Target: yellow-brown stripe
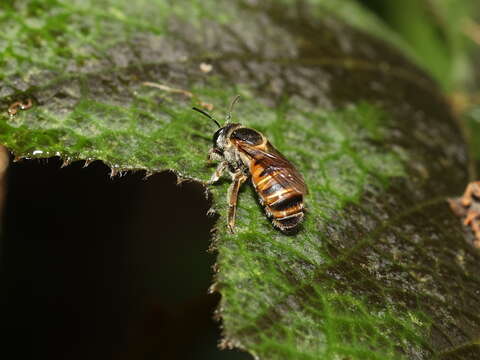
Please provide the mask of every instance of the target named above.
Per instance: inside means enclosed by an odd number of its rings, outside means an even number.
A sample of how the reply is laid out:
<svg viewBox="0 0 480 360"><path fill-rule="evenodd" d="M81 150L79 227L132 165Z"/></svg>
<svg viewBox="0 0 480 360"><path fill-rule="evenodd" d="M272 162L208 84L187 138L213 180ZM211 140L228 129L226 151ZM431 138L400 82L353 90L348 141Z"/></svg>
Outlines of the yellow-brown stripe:
<svg viewBox="0 0 480 360"><path fill-rule="evenodd" d="M272 216L274 225L285 231L295 228L303 219L303 195L294 189L283 186L277 179L280 170L276 170L272 167L265 169L259 165L252 167L252 182L266 209L267 213Z"/></svg>

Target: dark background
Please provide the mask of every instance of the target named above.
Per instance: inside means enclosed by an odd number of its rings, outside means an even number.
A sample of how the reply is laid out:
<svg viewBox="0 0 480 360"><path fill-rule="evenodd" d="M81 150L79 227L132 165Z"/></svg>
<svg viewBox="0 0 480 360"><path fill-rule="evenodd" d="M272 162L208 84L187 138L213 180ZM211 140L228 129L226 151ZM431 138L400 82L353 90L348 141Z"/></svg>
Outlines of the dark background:
<svg viewBox="0 0 480 360"><path fill-rule="evenodd" d="M0 359L15 353L15 358L34 359L161 359L249 359L246 353L218 350L216 345L220 338L218 323L211 319L219 298L218 294L208 295L207 290L212 280L214 255L207 252L210 240L210 231L216 219L206 215L210 205L200 184L185 182L177 186L175 175L167 172L151 176L145 180L143 171L111 179L109 168L97 161L86 168L81 161L63 168L58 158L25 161L10 164L2 246L1 310L0 318L3 332Z"/></svg>

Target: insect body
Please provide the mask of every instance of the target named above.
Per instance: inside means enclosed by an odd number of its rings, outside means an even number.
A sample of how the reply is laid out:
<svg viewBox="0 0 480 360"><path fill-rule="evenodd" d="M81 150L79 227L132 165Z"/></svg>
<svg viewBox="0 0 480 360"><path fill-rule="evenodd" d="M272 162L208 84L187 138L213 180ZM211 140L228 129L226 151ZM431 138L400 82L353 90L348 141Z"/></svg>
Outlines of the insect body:
<svg viewBox="0 0 480 360"><path fill-rule="evenodd" d="M230 111L227 116L227 122L223 127L208 114L199 109L193 108L212 119L220 127L213 136L213 146L209 152L208 159L220 162L216 170L208 182L210 184L216 183L226 169L231 175L233 182L229 188L228 199L229 203L228 220L228 228L234 232L235 216L239 189L246 180L250 178L268 217L272 218L272 223L283 232L290 233L296 230L304 217L304 208L303 199L307 189L302 176L288 160L278 151L269 142L260 132L237 123L228 122L231 118ZM238 98L237 96L232 103L231 108Z"/></svg>

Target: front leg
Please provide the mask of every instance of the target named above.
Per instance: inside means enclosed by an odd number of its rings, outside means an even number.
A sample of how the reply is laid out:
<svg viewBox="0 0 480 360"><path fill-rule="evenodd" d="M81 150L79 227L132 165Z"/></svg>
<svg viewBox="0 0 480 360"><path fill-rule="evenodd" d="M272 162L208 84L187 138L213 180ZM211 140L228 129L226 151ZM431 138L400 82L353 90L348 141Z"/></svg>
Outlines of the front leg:
<svg viewBox="0 0 480 360"><path fill-rule="evenodd" d="M208 185L213 184L218 181L221 176L227 167L228 166L228 162L224 161L222 161L217 167L215 171L207 182Z"/></svg>
<svg viewBox="0 0 480 360"><path fill-rule="evenodd" d="M223 156L219 155L215 150L214 148L211 148L208 153L207 160L207 164L211 164L214 161L224 161L224 160Z"/></svg>
<svg viewBox="0 0 480 360"><path fill-rule="evenodd" d="M239 190L242 184L246 181L248 177L243 173L243 172L239 171L233 175L233 183L230 185L228 193L228 201L229 205L228 216L228 227L231 233L234 233L235 221Z"/></svg>

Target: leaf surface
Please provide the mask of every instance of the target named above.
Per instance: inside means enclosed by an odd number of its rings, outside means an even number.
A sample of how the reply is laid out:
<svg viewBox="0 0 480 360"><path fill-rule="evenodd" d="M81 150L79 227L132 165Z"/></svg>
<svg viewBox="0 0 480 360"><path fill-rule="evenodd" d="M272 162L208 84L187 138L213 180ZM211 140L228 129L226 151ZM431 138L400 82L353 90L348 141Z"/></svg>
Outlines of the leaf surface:
<svg viewBox="0 0 480 360"><path fill-rule="evenodd" d="M261 131L303 174L310 191L306 201L308 211L303 228L296 236L285 236L274 229L264 214L251 185L241 190L236 234L227 234L225 221L228 180L209 188L220 216L213 246L219 253L214 287L223 295L219 311L224 324L225 346L237 346L262 359L426 359L434 357L449 359L474 359L479 350L480 257L465 239L463 229L446 204L446 197L461 193L466 182L466 150L450 110L435 82L407 59L408 51L370 16L352 2L347 2L356 21L347 21L345 8L336 9L330 1L219 1L69 1L10 1L1 5L0 58L4 66L1 74L0 103L5 110L0 117L0 141L19 157L61 156L66 160L103 160L116 171L143 169L150 173L170 169L186 179L207 180L213 170L205 161L214 129L210 121L191 110L191 106L212 106L219 119L236 93L243 98L233 113L234 120ZM12 102L33 99L34 107L9 118L5 111Z"/></svg>

